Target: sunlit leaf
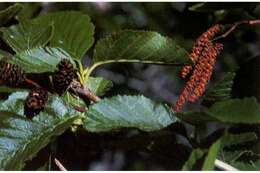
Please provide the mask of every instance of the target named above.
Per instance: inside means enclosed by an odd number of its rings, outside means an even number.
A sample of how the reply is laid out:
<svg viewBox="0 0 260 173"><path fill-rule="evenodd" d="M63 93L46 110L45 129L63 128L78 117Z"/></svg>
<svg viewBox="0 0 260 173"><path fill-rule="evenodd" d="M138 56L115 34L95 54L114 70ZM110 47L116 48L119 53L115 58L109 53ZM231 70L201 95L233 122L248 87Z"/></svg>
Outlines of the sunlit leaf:
<svg viewBox="0 0 260 173"><path fill-rule="evenodd" d="M89 48L91 47L94 42L94 26L91 22L89 16L81 12L73 11L65 11L61 12L58 12L45 14L38 17L33 20L37 22L46 25L53 24L54 26L54 34L51 40L50 41L50 46L55 47L59 47L63 49L69 53L76 59L81 59Z"/></svg>
<svg viewBox="0 0 260 173"><path fill-rule="evenodd" d="M173 39L165 37L156 32L146 31L142 31L125 30L112 34L103 39L99 40L95 47L93 60L92 64L96 66L109 63L130 62L142 63L163 64L181 64L190 63L190 60L187 51L176 43Z"/></svg>
<svg viewBox="0 0 260 173"><path fill-rule="evenodd" d="M62 49L58 48L44 47L46 48L36 48L24 51L20 53L19 53L13 58L9 60L12 64L16 64L22 67L23 71L24 69L26 73L36 73L53 72L57 69L56 67L58 63L59 63L61 59L69 59L75 66L75 64L70 55Z"/></svg>
<svg viewBox="0 0 260 173"><path fill-rule="evenodd" d="M2 30L3 34L2 37L5 42L16 52L18 53L23 51L42 46L45 46L50 40L53 34L53 25L49 24L38 23L30 21L24 21L24 22L17 25L13 25L7 28L3 28Z"/></svg>

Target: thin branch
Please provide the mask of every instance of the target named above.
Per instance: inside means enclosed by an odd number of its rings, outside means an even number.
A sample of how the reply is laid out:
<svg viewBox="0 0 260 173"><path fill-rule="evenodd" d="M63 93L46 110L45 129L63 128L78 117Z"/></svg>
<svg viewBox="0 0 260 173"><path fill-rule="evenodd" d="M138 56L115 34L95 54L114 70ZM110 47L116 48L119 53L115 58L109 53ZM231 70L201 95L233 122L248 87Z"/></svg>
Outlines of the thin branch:
<svg viewBox="0 0 260 173"><path fill-rule="evenodd" d="M27 78L26 77L25 82L35 87L41 88L42 87L33 81Z"/></svg>
<svg viewBox="0 0 260 173"><path fill-rule="evenodd" d="M76 94L81 96L86 99L90 100L94 102L99 102L101 99L93 93L90 90L90 89L85 86L84 86L79 82L75 80L71 83L70 87L70 91L71 91Z"/></svg>
<svg viewBox="0 0 260 173"><path fill-rule="evenodd" d="M67 169L62 165L58 159L54 158L54 161L55 163L61 171L67 171Z"/></svg>
<svg viewBox="0 0 260 173"><path fill-rule="evenodd" d="M74 106L74 109L79 112L82 113L86 112L87 111L86 108L85 108L78 106Z"/></svg>
<svg viewBox="0 0 260 173"><path fill-rule="evenodd" d="M215 166L221 170L226 171L239 171L239 170L226 163L223 162L217 159L215 161Z"/></svg>
<svg viewBox="0 0 260 173"><path fill-rule="evenodd" d="M256 24L260 24L260 19L255 19L257 20L249 20L249 24L252 25Z"/></svg>
<svg viewBox="0 0 260 173"><path fill-rule="evenodd" d="M219 36L212 40L213 41L215 41L219 39L227 37L230 33L234 31L239 25L243 24L247 24L251 25L260 24L260 19L256 19L258 20L244 20L236 22L233 24L232 25L230 29L223 34Z"/></svg>

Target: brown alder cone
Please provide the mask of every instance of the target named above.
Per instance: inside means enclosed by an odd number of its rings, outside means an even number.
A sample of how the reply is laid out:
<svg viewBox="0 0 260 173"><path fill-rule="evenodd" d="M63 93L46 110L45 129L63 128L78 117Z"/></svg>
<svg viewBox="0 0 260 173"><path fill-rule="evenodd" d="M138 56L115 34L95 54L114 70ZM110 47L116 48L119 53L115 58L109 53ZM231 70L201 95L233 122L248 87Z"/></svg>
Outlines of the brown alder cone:
<svg viewBox="0 0 260 173"><path fill-rule="evenodd" d="M35 88L31 90L26 99L25 103L24 114L25 114L27 118L31 119L36 115L38 114L43 110L46 103L48 99L48 92L45 90L41 88Z"/></svg>
<svg viewBox="0 0 260 173"><path fill-rule="evenodd" d="M216 59L217 55L219 54L223 47L223 45L219 43L217 43L214 48L210 42L208 42L205 46L205 47L201 54L202 54L201 57L196 65L194 70L189 80L186 84L179 97L173 109L174 109L175 112L179 112L184 105L187 101L188 100L192 102L196 101L203 93L208 82L211 76L212 72Z"/></svg>
<svg viewBox="0 0 260 173"><path fill-rule="evenodd" d="M198 60L199 59L202 52L202 51L205 47L214 37L220 30L222 25L218 24L216 24L210 28L199 37L196 41L193 47L191 54L189 56L192 61L194 65ZM185 65L180 72L180 77L184 79L191 71L192 70L192 66L188 65Z"/></svg>
<svg viewBox="0 0 260 173"><path fill-rule="evenodd" d="M2 60L0 60L0 79L5 85L13 87L16 87L25 81L26 77L25 72L17 65L11 64Z"/></svg>
<svg viewBox="0 0 260 173"><path fill-rule="evenodd" d="M57 66L58 68L58 69L55 73L53 77L53 85L56 92L60 95L62 95L68 88L75 77L75 71L73 65L70 61L66 59L62 59Z"/></svg>

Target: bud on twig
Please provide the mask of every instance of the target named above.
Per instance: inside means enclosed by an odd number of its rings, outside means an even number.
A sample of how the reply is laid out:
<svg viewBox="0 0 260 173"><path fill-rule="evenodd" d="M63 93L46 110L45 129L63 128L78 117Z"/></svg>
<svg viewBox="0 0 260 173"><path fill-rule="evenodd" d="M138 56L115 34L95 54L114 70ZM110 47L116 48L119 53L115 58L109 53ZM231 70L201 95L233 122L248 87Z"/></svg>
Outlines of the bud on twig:
<svg viewBox="0 0 260 173"><path fill-rule="evenodd" d="M71 91L76 94L88 100L90 100L94 102L99 102L101 99L93 93L90 90L90 89L83 85L79 82L75 80L74 79L71 83L70 87L70 91Z"/></svg>

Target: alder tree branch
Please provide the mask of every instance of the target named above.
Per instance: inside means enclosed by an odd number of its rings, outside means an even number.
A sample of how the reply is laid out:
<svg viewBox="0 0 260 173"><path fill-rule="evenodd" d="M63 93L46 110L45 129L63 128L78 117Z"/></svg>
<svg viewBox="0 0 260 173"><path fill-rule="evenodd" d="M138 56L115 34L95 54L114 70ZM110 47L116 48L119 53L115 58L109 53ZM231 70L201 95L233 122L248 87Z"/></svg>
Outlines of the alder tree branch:
<svg viewBox="0 0 260 173"><path fill-rule="evenodd" d="M30 79L26 78L25 79L25 83L26 83L32 86L37 88L41 88L45 90L49 93L54 93L52 91L48 90L48 89L41 86L35 82Z"/></svg>
<svg viewBox="0 0 260 173"><path fill-rule="evenodd" d="M236 22L233 24L232 25L225 33L219 36L212 40L213 41L215 41L219 39L227 37L230 33L234 31L239 25L243 24L247 24L251 25L260 24L260 19L255 19L257 20L244 20Z"/></svg>
<svg viewBox="0 0 260 173"><path fill-rule="evenodd" d="M26 83L38 88L42 88L40 85L33 81L27 78L25 80Z"/></svg>
<svg viewBox="0 0 260 173"><path fill-rule="evenodd" d="M74 79L71 83L70 88L69 87L70 91L71 91L76 94L83 97L85 99L90 100L94 102L99 102L101 99L93 93L90 90L90 89L83 85L79 82L75 80Z"/></svg>
<svg viewBox="0 0 260 173"><path fill-rule="evenodd" d="M77 106L75 104L74 108L75 110L81 113L83 113L87 111L87 109L79 106Z"/></svg>

